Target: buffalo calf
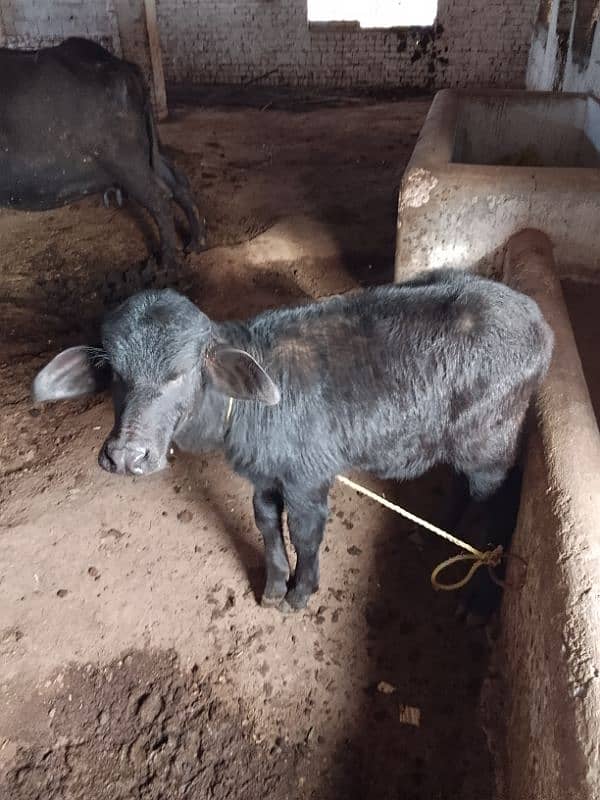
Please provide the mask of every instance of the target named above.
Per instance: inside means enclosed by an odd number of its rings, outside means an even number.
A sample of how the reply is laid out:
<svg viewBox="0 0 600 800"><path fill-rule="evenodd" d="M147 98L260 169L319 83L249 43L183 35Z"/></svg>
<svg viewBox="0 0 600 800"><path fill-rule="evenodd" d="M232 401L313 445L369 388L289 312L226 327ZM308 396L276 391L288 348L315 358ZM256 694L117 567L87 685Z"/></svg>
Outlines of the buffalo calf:
<svg viewBox="0 0 600 800"><path fill-rule="evenodd" d="M214 323L186 298L170 290L137 293L105 317L102 328L102 366L97 353L82 345L60 353L37 375L32 392L38 401L77 397L111 383L116 421L99 454L100 466L116 474L148 474L164 467L171 442L192 453L216 447L224 450L233 468L253 483L255 519L265 541L266 577L263 604L302 609L319 583L319 550L328 513L328 493L336 475L357 467L385 478L406 479L417 477L436 464L444 462L466 477L472 498L486 500L499 490L515 461L526 410L548 367L554 337L533 300L501 284L457 270L434 271L407 283L364 290L302 306L269 311L245 322ZM298 563L292 581L282 533L282 515L285 508Z"/></svg>

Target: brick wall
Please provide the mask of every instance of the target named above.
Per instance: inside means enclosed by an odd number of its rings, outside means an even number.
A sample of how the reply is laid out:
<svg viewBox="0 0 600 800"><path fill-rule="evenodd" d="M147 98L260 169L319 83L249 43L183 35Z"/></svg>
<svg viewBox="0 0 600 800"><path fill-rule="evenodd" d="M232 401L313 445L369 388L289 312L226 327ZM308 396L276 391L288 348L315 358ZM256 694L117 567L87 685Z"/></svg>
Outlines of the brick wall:
<svg viewBox="0 0 600 800"><path fill-rule="evenodd" d="M120 47L115 15L112 0L0 0L0 45L22 49L35 48L42 46L55 44L70 36L84 36L92 38L120 55Z"/></svg>
<svg viewBox="0 0 600 800"><path fill-rule="evenodd" d="M530 42L537 11L537 0L439 0L437 25L425 28L363 29L349 23L307 23L306 0L156 0L166 80L172 84L248 81L301 86L379 86L428 88L475 85L523 86ZM0 0L0 29L9 45L23 47L51 42L73 34L92 36L119 51L119 34L114 21L114 0Z"/></svg>
<svg viewBox="0 0 600 800"><path fill-rule="evenodd" d="M150 91L153 104L160 117L164 111L164 101L157 101L148 42L144 0L0 0L0 46L24 49L54 45L71 36L81 36L95 40L117 55L136 63L141 69Z"/></svg>
<svg viewBox="0 0 600 800"><path fill-rule="evenodd" d="M450 86L486 85L510 88L523 88L532 34L538 8L538 0L440 0L438 7L438 18L444 27L444 37L447 44L449 61L444 84Z"/></svg>
<svg viewBox="0 0 600 800"><path fill-rule="evenodd" d="M439 0L437 24L432 28L362 30L348 23L307 25L305 0L174 0L157 0L167 80L172 83L193 82L234 82L254 79L264 74L264 83L327 86L374 85L432 87L477 84L511 86L523 86L533 25L537 11L537 0Z"/></svg>

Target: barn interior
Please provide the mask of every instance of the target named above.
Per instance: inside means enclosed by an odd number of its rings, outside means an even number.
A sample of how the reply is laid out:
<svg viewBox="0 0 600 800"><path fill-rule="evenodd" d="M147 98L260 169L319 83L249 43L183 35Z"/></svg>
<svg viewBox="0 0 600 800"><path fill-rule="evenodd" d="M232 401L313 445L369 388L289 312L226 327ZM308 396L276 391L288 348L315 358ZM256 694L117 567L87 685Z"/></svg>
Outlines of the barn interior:
<svg viewBox="0 0 600 800"><path fill-rule="evenodd" d="M598 227L600 36L596 31L600 3L577 0L345 0L0 0L0 49L35 50L83 36L142 69L164 151L186 178L208 230L203 251L179 254L176 265L161 263L153 219L128 196L121 207L97 194L43 212L0 208L0 797L22 800L205 798L357 800L591 800L600 796L600 555L598 537L600 502L600 412ZM460 592L433 592L429 574L457 548L339 483L332 490L319 589L304 612L288 615L260 606L264 575L262 540L253 520L251 487L215 452L198 457L176 452L169 469L148 477L121 478L100 471L96 455L114 420L107 395L54 404L33 403L30 384L38 371L62 348L96 341L103 313L142 288L171 286L189 295L213 320L242 319L268 309L394 281L440 266L472 270L507 282L536 298L556 337L554 361L526 433L521 500L501 607L484 625L459 615ZM398 485L360 474L360 482L436 525L453 488L446 470Z"/></svg>

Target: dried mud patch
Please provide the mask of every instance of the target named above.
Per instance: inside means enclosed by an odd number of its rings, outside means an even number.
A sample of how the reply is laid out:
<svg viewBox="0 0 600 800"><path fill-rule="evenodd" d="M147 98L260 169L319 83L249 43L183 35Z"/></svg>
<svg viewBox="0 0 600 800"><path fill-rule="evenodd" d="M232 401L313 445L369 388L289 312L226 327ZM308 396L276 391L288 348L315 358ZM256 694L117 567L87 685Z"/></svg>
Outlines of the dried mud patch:
<svg viewBox="0 0 600 800"><path fill-rule="evenodd" d="M198 668L181 669L175 652L137 652L103 666L73 666L55 677L51 684L24 704L21 732L31 741L19 744L0 790L0 796L17 800L127 800L134 798L223 798L259 796L278 798L290 797L297 782L294 766L300 752L282 738L276 742L258 742L251 723L240 706L232 712L231 705L218 697L210 681L202 677Z"/></svg>

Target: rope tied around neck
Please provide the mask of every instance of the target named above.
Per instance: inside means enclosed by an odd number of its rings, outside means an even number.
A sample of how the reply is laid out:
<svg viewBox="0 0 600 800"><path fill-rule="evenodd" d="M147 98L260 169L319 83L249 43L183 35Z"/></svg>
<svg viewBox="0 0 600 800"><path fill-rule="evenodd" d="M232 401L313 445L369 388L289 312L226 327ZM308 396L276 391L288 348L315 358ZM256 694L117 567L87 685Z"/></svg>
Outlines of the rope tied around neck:
<svg viewBox="0 0 600 800"><path fill-rule="evenodd" d="M463 549L466 553L450 557L436 566L431 575L431 582L434 590L451 591L462 588L469 582L480 567L487 567L492 580L500 586L506 586L505 582L499 579L493 571L502 561L508 557L504 552L503 547L499 545L490 550L484 551L479 550L468 543L397 505L389 501L385 498L345 477L338 474L337 480L352 489L400 515L412 522ZM473 562L469 570L462 579L452 583L444 583L440 581L438 576L447 568L462 562ZM523 559L517 556L512 556L524 563Z"/></svg>

